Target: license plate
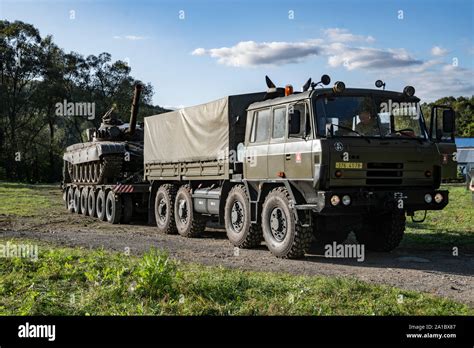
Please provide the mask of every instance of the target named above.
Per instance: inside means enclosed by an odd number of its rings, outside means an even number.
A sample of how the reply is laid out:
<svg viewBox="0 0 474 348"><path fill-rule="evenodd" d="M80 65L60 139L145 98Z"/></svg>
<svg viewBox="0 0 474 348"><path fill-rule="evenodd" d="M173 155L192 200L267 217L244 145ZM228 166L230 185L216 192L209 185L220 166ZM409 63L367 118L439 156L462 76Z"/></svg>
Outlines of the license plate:
<svg viewBox="0 0 474 348"><path fill-rule="evenodd" d="M361 162L336 162L335 166L337 170L338 169L362 169L363 167L363 163Z"/></svg>

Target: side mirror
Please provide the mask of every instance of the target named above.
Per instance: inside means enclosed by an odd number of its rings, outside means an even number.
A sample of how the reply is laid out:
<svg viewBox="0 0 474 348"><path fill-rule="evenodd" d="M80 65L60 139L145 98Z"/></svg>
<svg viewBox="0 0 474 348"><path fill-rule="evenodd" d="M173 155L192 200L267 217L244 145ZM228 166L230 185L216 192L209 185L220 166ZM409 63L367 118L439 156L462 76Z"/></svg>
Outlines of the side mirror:
<svg viewBox="0 0 474 348"><path fill-rule="evenodd" d="M301 114L299 110L294 110L293 113L289 113L289 137L299 137L301 132Z"/></svg>
<svg viewBox="0 0 474 348"><path fill-rule="evenodd" d="M447 110L443 110L442 119L442 125L443 133L450 133L454 132L455 128L455 114L453 110L451 109L445 109Z"/></svg>

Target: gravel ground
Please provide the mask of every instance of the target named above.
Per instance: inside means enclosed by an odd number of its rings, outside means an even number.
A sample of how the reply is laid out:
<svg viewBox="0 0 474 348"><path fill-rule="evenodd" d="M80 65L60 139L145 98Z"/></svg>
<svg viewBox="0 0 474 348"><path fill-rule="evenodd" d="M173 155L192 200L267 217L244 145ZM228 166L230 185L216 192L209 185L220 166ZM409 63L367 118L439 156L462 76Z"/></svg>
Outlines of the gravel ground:
<svg viewBox="0 0 474 348"><path fill-rule="evenodd" d="M153 247L165 250L173 257L182 261L259 271L282 272L294 274L354 277L370 283L386 284L404 289L420 291L450 298L474 306L474 255L460 252L459 256L453 256L450 247L434 250L405 248L398 248L390 253L366 252L364 261L360 262L355 259L326 258L322 247L314 246L303 260L284 260L275 258L266 248L263 243L259 248L250 250L235 249L226 238L225 230L214 224L210 224L201 238L189 239L176 235L159 235L153 226L148 226L142 223L135 223L131 225L113 225L90 218L62 212L49 212L41 217L18 218L0 217L0 238L27 238L40 240L66 246L79 246L89 248L102 248L118 251L130 250L131 254L139 255Z"/></svg>

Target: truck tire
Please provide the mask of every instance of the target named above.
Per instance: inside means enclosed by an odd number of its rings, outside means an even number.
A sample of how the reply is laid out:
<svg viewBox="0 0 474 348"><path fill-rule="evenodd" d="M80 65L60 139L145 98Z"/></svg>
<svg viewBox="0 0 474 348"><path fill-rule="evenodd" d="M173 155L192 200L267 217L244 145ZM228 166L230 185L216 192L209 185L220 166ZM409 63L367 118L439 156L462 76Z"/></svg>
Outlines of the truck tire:
<svg viewBox="0 0 474 348"><path fill-rule="evenodd" d="M74 191L73 187L69 187L67 190L67 208L70 213L73 213L74 211Z"/></svg>
<svg viewBox="0 0 474 348"><path fill-rule="evenodd" d="M81 192L80 205L81 203L81 214L85 216L89 215L88 214L88 188L86 187L84 187Z"/></svg>
<svg viewBox="0 0 474 348"><path fill-rule="evenodd" d="M80 206L81 196L81 191L79 187L76 187L74 191L74 212L78 214L80 214L81 210L81 204Z"/></svg>
<svg viewBox="0 0 474 348"><path fill-rule="evenodd" d="M261 227L255 224L251 224L250 208L250 204L247 192L243 185L235 185L230 191L227 197L224 210L224 215L225 227L228 239L235 246L241 248L252 248L260 245L263 238Z"/></svg>
<svg viewBox="0 0 474 348"><path fill-rule="evenodd" d="M199 214L194 211L193 206L193 202L190 185L183 185L178 190L175 201L174 212L177 231L180 235L189 238L199 237L205 229L206 220Z"/></svg>
<svg viewBox="0 0 474 348"><path fill-rule="evenodd" d="M175 185L169 184L164 184L159 187L156 194L155 199L155 218L158 230L160 233L169 234L176 234L177 232L174 213L174 206L176 195L176 189Z"/></svg>
<svg viewBox="0 0 474 348"><path fill-rule="evenodd" d="M98 192L97 196L96 207L97 216L100 221L105 221L106 219L106 200L105 191L101 188Z"/></svg>
<svg viewBox="0 0 474 348"><path fill-rule="evenodd" d="M267 246L273 255L280 258L302 258L311 245L312 233L310 228L300 226L296 222L294 214L290 207L290 197L288 191L283 187L277 187L268 194L264 202L262 212L262 224L263 236Z"/></svg>
<svg viewBox="0 0 474 348"><path fill-rule="evenodd" d="M120 221L122 204L121 202L121 198L118 194L117 196L114 191L110 190L107 195L106 201L106 205L105 209L107 222L111 223L112 224L118 224Z"/></svg>
<svg viewBox="0 0 474 348"><path fill-rule="evenodd" d="M128 194L124 194L122 197L122 214L121 223L127 224L131 221L133 214L133 202L132 197Z"/></svg>
<svg viewBox="0 0 474 348"><path fill-rule="evenodd" d="M95 190L92 188L90 188L88 193L87 202L87 207L88 213L90 217L95 217L96 215L96 197Z"/></svg>
<svg viewBox="0 0 474 348"><path fill-rule="evenodd" d="M389 212L374 218L366 218L361 227L357 230L355 232L358 242L365 245L368 250L389 252L396 248L400 243L404 235L406 218L404 212Z"/></svg>

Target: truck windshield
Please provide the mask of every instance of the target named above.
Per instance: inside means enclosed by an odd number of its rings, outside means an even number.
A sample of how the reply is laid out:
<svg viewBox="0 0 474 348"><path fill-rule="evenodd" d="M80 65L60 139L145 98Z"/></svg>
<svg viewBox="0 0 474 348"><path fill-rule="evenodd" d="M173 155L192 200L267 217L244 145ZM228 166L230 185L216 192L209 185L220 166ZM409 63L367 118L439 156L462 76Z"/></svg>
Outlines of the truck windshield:
<svg viewBox="0 0 474 348"><path fill-rule="evenodd" d="M351 96L321 97L316 100L316 113L319 135L326 136L373 137L410 138L425 139L425 134L424 125L419 103L392 99L381 96L374 96Z"/></svg>

